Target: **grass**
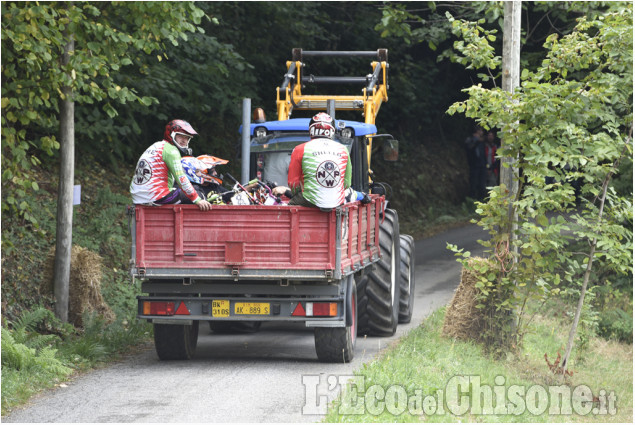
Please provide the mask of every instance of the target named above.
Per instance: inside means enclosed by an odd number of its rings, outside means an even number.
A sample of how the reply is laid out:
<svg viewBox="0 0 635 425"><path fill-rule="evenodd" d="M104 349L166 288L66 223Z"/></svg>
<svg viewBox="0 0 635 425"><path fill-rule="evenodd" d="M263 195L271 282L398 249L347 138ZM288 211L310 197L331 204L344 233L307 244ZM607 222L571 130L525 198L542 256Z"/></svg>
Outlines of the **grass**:
<svg viewBox="0 0 635 425"><path fill-rule="evenodd" d="M98 316L85 316L85 329L77 330L68 324L62 324L54 318L47 317L45 322L34 323L28 330L14 327L11 331L3 328L1 386L2 391L1 408L3 416L19 405L23 404L40 391L64 384L71 376L116 360L137 346L150 340L151 328L147 323L134 320L131 324L126 319L107 325ZM50 311L40 306L36 311ZM33 314L29 312L24 315Z"/></svg>
<svg viewBox="0 0 635 425"><path fill-rule="evenodd" d="M485 354L482 348L476 344L447 338L441 335L445 308L436 311L395 346L383 353L380 358L365 365L355 374L363 383L361 392L352 384L331 405L323 422L383 422L633 422L633 356L632 345L592 337L582 351L575 352L572 361L573 376L564 381L549 370L544 358L546 352L551 363L565 343L568 330L557 318L539 317L531 333L526 335L522 353L501 359ZM549 395L550 387L564 385L572 391L582 385L587 385L595 396L602 395L607 404L611 391L617 398L615 415L584 413L584 404L571 409L571 414L549 414L548 399L536 409L526 407L525 400L537 394L537 400L541 401L542 394ZM471 377L471 388L465 395L476 398L462 404L451 403L453 390L460 379L456 377ZM476 401L477 383L482 388L488 384L492 390L492 413L485 411L488 390L481 390L482 408L480 412ZM509 412L498 411L497 395L506 397ZM442 411L438 407L443 394ZM588 408L600 407L596 402ZM518 398L517 394L528 396Z"/></svg>
<svg viewBox="0 0 635 425"><path fill-rule="evenodd" d="M2 212L2 324L3 328L2 351L2 416L25 402L33 395L45 389L61 385L71 376L117 359L121 355L150 340L151 328L147 323L136 320L136 295L140 293L140 283L131 284L128 269L130 254L130 239L125 207L130 203L128 188L130 176L110 175L101 167L83 160L76 171L76 179L82 186L82 203L74 207L73 232L73 243L97 253L103 258L101 294L117 316L115 322L108 325L96 317L86 317L83 329L77 329L69 324L62 324L53 316L53 298L43 290L45 262L49 251L55 242L55 217L57 178L55 172L43 167L39 184L40 188L32 202L32 212L40 225L36 227L9 213Z"/></svg>

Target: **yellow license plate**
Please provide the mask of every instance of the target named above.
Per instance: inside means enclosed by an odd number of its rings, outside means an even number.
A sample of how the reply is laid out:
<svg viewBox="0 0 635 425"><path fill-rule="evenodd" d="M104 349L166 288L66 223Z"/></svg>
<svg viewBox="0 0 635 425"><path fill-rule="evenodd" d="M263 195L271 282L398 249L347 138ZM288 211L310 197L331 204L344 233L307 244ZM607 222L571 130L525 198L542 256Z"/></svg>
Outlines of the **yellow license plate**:
<svg viewBox="0 0 635 425"><path fill-rule="evenodd" d="M212 317L230 317L230 300L212 300Z"/></svg>
<svg viewBox="0 0 635 425"><path fill-rule="evenodd" d="M270 315L270 303L235 303L235 314L256 315Z"/></svg>

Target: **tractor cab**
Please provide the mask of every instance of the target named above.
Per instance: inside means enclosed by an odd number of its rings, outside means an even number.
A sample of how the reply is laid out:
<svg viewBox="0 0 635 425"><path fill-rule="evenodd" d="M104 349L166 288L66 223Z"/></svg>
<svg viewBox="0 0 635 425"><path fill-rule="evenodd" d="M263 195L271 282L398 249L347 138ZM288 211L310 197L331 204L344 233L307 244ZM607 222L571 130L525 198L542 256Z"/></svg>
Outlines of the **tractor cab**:
<svg viewBox="0 0 635 425"><path fill-rule="evenodd" d="M275 185L287 185L288 170L292 151L297 146L310 140L308 129L310 120L306 118L295 118L283 121L275 121L251 124L250 162L250 178L257 178L264 182L269 182ZM349 152L352 168L352 187L357 191L369 192L367 153L368 137L377 132L375 125L351 121L336 120L337 131L334 140L344 145Z"/></svg>

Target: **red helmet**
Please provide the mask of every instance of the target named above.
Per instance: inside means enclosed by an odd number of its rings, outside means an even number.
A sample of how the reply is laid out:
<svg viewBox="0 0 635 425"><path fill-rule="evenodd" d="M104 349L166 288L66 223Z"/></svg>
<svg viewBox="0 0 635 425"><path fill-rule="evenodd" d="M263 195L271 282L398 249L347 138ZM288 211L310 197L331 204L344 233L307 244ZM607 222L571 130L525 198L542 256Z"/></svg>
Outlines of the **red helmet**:
<svg viewBox="0 0 635 425"><path fill-rule="evenodd" d="M312 117L309 126L309 133L312 138L327 138L332 139L335 134L335 125L334 121L332 117L326 113L321 112Z"/></svg>
<svg viewBox="0 0 635 425"><path fill-rule="evenodd" d="M189 137L190 139L194 136L198 134L189 123L183 120L176 119L172 121L167 124L165 129L164 136L164 140L173 144L180 151L182 155L191 155L191 150L188 146L182 147L177 143L175 137L178 133Z"/></svg>

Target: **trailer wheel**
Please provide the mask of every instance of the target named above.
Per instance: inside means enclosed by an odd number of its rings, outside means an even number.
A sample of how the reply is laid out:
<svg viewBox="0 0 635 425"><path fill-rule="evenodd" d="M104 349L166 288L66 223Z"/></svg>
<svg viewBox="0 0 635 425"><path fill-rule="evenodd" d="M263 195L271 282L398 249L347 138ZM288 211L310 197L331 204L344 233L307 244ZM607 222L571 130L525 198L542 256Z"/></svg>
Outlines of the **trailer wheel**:
<svg viewBox="0 0 635 425"><path fill-rule="evenodd" d="M351 275L348 279L347 298L347 303L350 309L346 321L346 327L328 328L330 327L318 327L314 329L315 346L316 352L319 360L323 362L336 363L349 363L353 358L357 334L358 316L356 283Z"/></svg>
<svg viewBox="0 0 635 425"><path fill-rule="evenodd" d="M400 235L400 289L399 312L399 323L410 323L412 317L414 304L415 282L415 254L414 239L409 235Z"/></svg>
<svg viewBox="0 0 635 425"><path fill-rule="evenodd" d="M154 338L156 351L160 360L189 360L193 355L197 345L199 325L199 321L195 321L190 325L154 324Z"/></svg>
<svg viewBox="0 0 635 425"><path fill-rule="evenodd" d="M253 333L258 332L261 326L262 322L258 321L210 321L209 323L210 331L217 333Z"/></svg>
<svg viewBox="0 0 635 425"><path fill-rule="evenodd" d="M382 258L376 264L373 270L363 275L357 283L357 289L359 296L359 324L358 335L392 336L396 331L398 320L399 306L400 258L398 217L396 211L386 208L384 221L379 227L379 239Z"/></svg>

